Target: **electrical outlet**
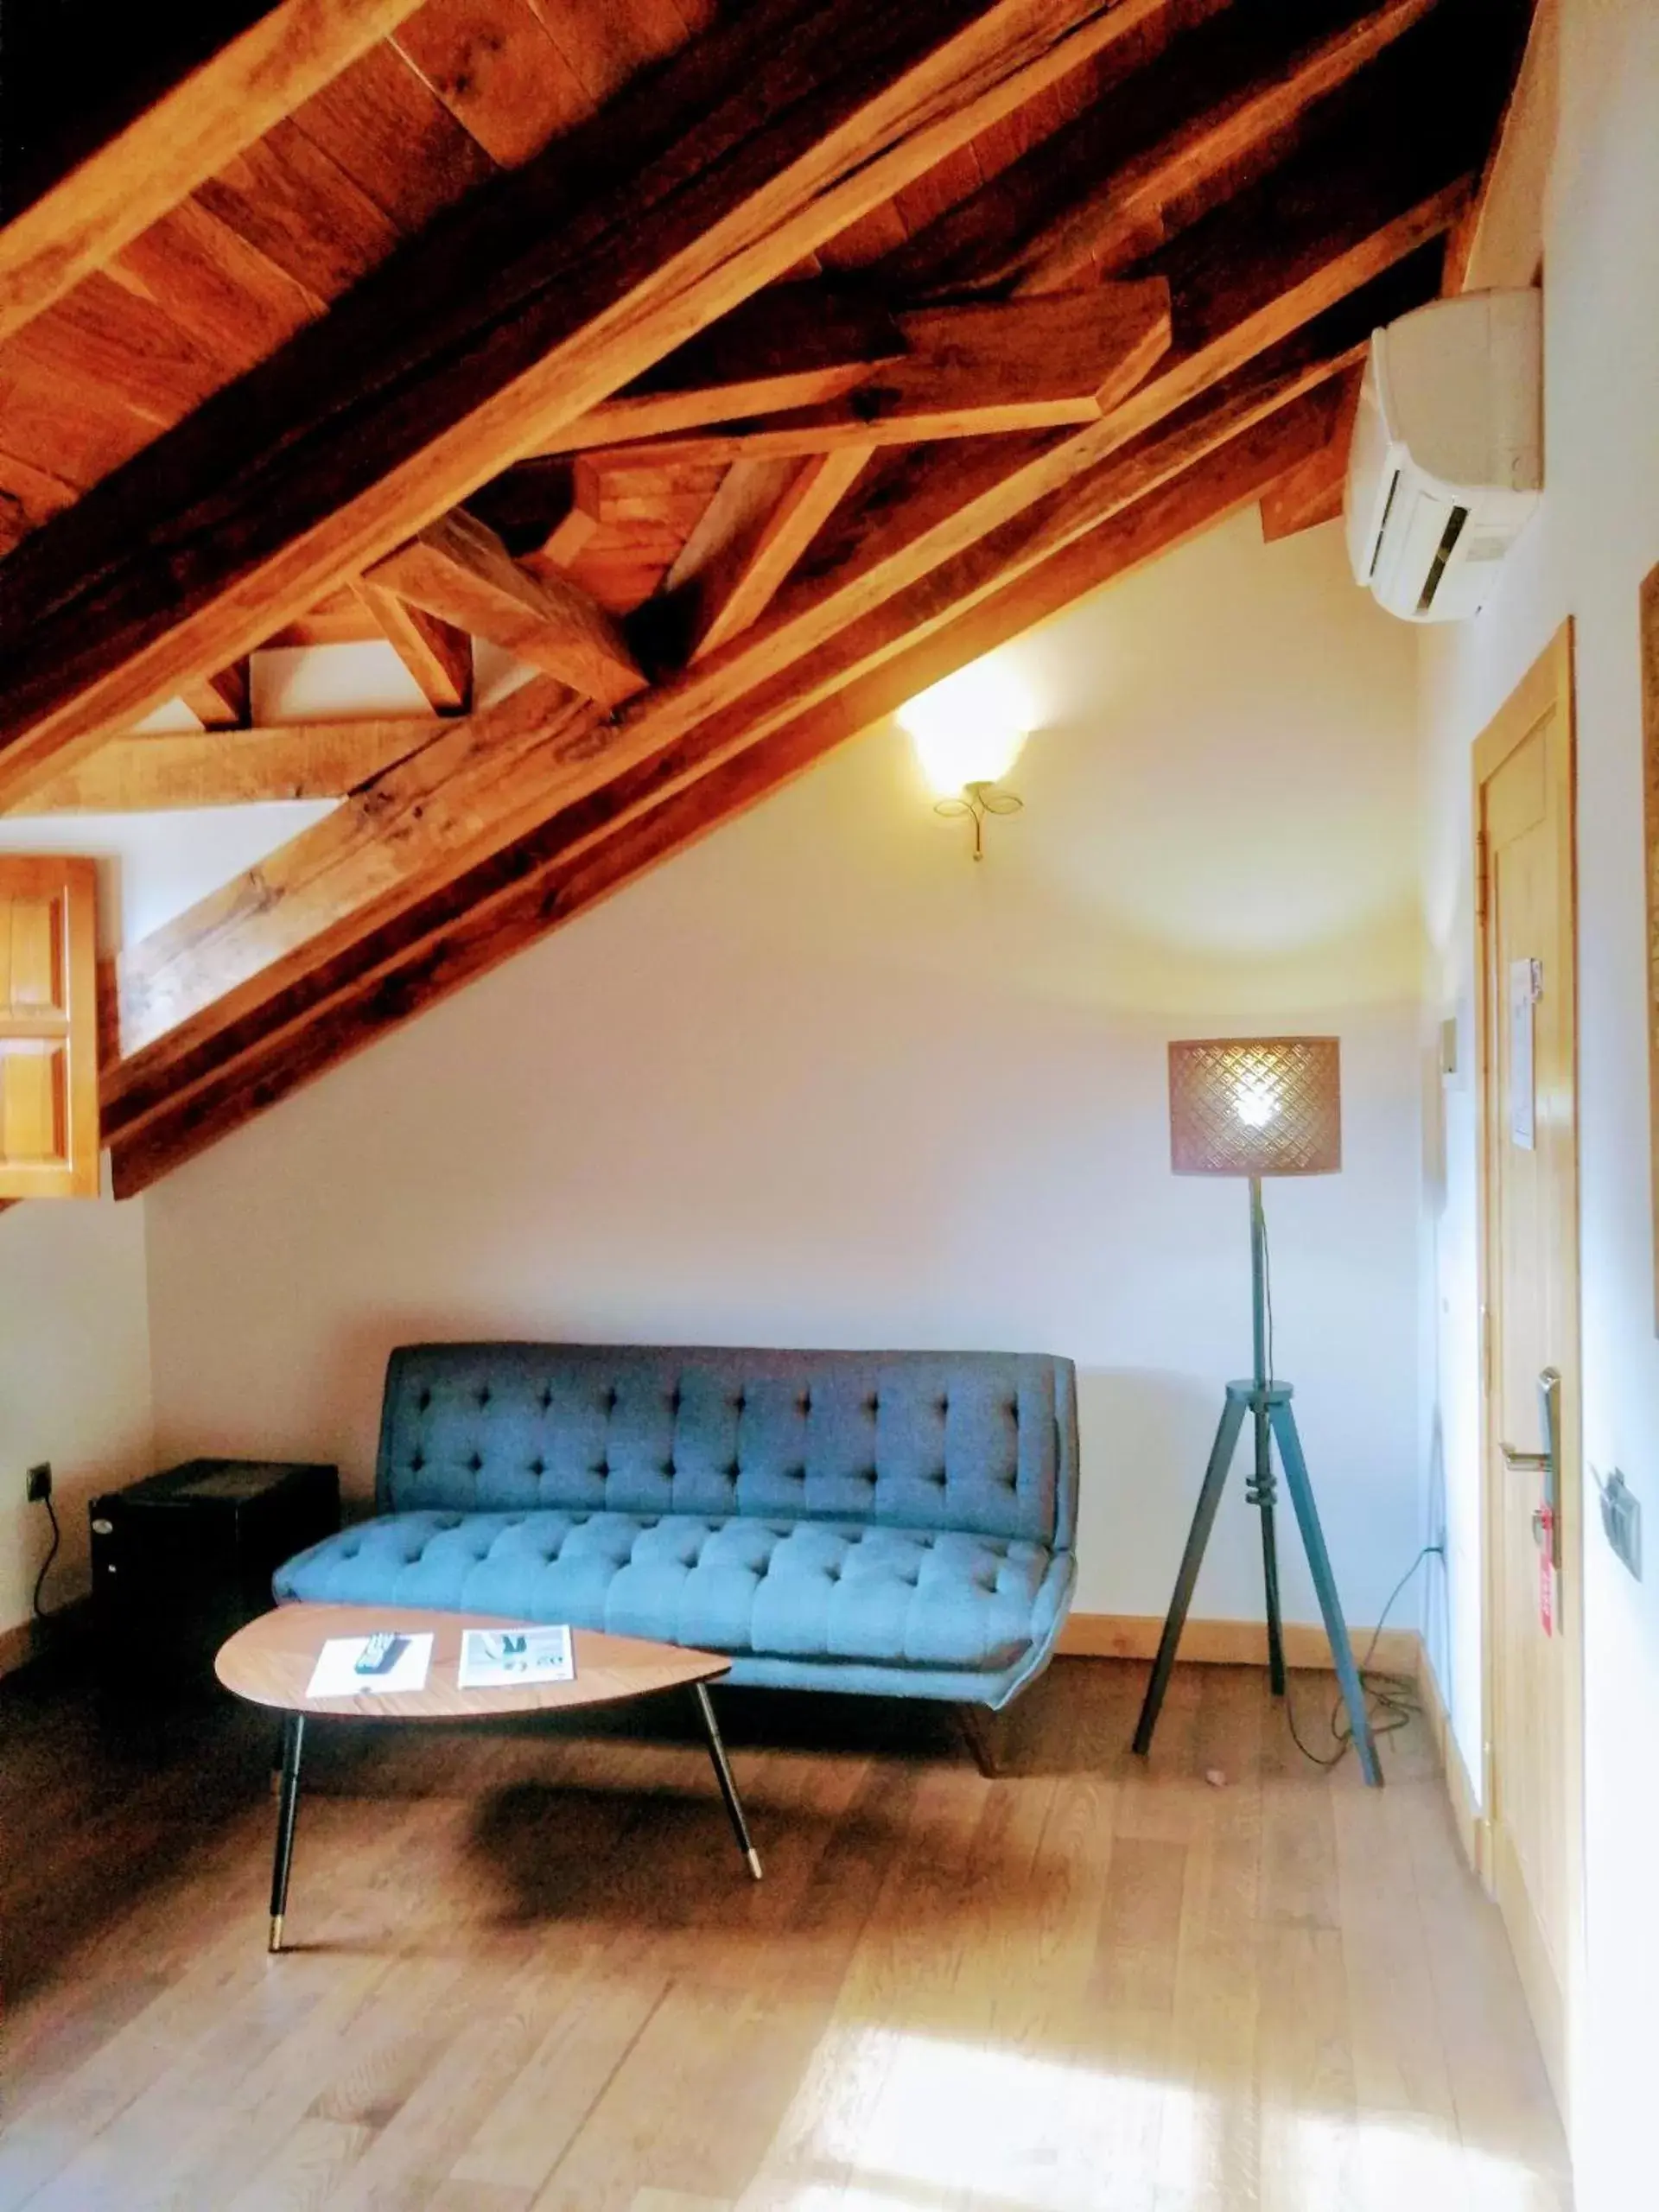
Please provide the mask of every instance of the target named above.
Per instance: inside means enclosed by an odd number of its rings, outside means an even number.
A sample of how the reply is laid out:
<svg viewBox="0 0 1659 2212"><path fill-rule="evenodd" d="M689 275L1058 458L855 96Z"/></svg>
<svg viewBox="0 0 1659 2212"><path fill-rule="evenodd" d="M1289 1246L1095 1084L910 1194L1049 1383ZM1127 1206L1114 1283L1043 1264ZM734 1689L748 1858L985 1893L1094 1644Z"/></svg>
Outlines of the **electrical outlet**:
<svg viewBox="0 0 1659 2212"><path fill-rule="evenodd" d="M1639 1582L1642 1578L1641 1551L1641 1511L1639 1500L1629 1488L1621 1471L1615 1467L1600 1487L1600 1505L1604 1529L1611 1549Z"/></svg>
<svg viewBox="0 0 1659 2212"><path fill-rule="evenodd" d="M51 1498L53 1484L52 1470L49 1463L40 1463L28 1469L26 1475L26 1503L44 1502Z"/></svg>

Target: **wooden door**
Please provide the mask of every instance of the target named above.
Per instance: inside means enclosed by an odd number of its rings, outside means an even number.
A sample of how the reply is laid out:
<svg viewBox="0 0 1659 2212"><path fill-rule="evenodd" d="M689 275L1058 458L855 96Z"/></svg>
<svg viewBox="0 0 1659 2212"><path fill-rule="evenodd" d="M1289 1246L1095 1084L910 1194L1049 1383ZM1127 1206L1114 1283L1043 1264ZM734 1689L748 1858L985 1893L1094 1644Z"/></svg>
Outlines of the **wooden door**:
<svg viewBox="0 0 1659 2212"><path fill-rule="evenodd" d="M96 1014L94 864L87 859L0 855L0 1199L98 1196L99 1186L99 1110Z"/></svg>
<svg viewBox="0 0 1659 2212"><path fill-rule="evenodd" d="M1490 1870L1559 2102L1567 2111L1567 2055L1581 1932L1581 1495L1580 1434L1573 789L1570 634L1564 629L1476 746L1477 881L1481 978L1487 1725L1485 1801L1490 1827Z"/></svg>

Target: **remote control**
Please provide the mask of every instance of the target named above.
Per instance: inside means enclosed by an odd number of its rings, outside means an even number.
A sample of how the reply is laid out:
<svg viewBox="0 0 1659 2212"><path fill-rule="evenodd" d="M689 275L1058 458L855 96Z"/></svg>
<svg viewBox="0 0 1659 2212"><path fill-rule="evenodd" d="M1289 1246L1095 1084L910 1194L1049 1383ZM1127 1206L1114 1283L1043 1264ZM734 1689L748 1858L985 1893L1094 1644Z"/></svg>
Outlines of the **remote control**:
<svg viewBox="0 0 1659 2212"><path fill-rule="evenodd" d="M359 1675L383 1675L392 1670L409 1639L394 1632L382 1631L370 1636L355 1664L354 1671Z"/></svg>

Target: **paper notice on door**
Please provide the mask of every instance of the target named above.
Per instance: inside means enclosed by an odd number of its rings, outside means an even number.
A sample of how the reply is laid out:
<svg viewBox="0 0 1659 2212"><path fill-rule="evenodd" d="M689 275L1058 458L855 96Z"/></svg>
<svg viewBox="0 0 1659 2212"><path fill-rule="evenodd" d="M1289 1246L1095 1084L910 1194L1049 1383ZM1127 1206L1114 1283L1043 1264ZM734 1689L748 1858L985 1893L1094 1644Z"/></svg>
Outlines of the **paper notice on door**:
<svg viewBox="0 0 1659 2212"><path fill-rule="evenodd" d="M1518 1149L1533 1150L1535 1141L1535 1008L1540 992L1540 963L1529 958L1510 962L1509 968L1509 1007L1510 1035L1509 1105L1510 1139Z"/></svg>

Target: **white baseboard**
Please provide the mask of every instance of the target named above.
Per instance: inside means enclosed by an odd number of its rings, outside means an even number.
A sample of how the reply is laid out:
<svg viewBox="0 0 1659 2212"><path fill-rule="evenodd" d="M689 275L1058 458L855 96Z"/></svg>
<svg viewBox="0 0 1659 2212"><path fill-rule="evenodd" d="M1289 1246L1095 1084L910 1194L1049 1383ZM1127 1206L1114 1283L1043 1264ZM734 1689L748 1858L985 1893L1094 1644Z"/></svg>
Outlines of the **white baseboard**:
<svg viewBox="0 0 1659 2212"><path fill-rule="evenodd" d="M1457 1834L1466 1860L1490 1895L1492 1889L1491 1831L1451 1725L1448 1709L1435 1672L1425 1651L1417 1674L1423 1713L1437 1747Z"/></svg>

